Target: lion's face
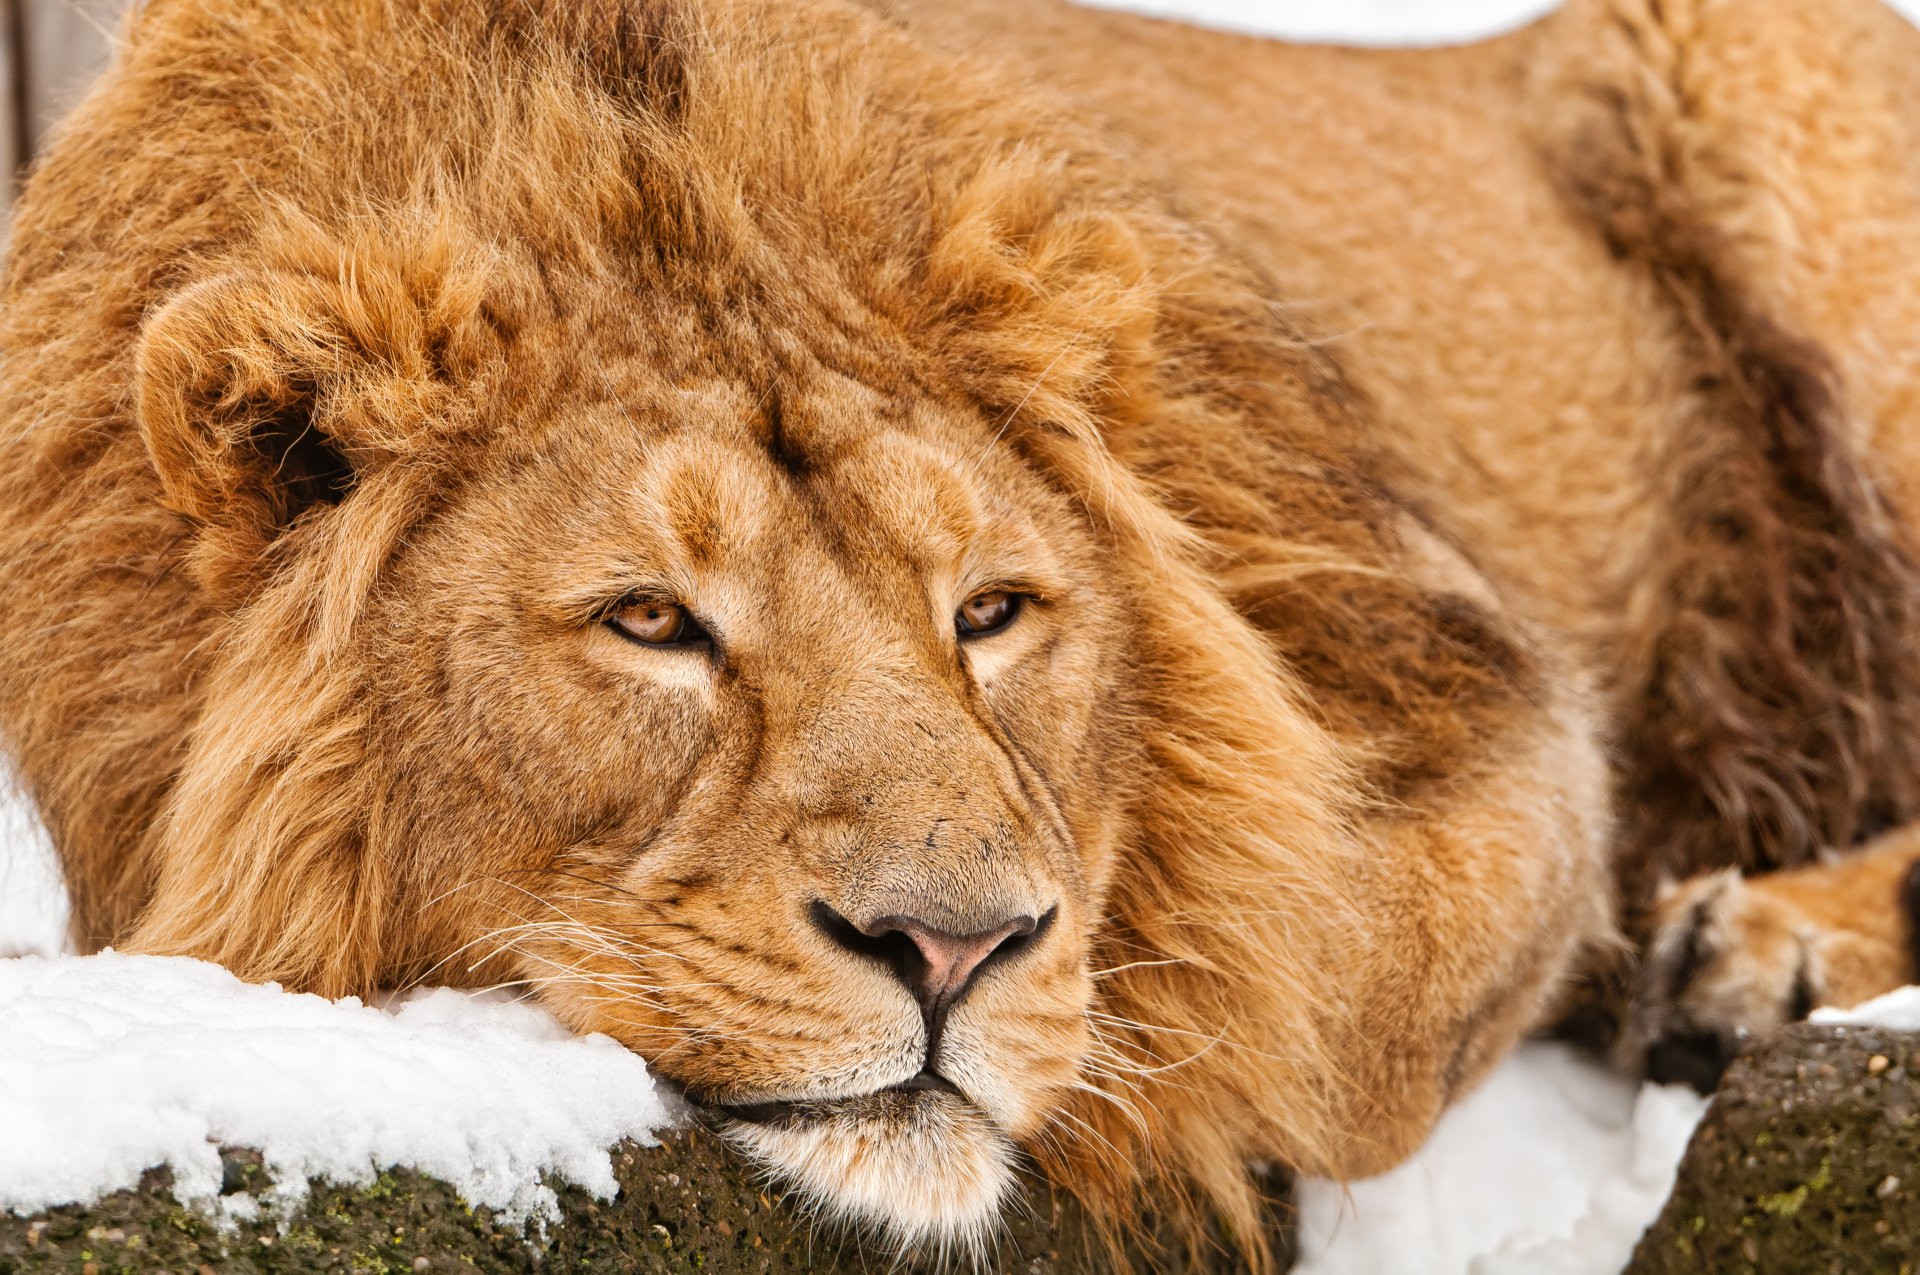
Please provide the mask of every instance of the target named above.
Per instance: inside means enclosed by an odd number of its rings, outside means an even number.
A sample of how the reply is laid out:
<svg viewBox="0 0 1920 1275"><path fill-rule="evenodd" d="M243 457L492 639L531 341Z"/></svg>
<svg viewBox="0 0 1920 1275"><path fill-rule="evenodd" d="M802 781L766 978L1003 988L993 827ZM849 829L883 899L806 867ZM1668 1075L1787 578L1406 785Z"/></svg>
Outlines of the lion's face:
<svg viewBox="0 0 1920 1275"><path fill-rule="evenodd" d="M996 439L992 423L914 395L892 398L829 372L755 391L715 378L675 383L633 369L498 445L411 540L371 621L379 670L371 690L394 760L389 798L416 853L436 949L462 952L439 972L526 980L569 1025L622 1040L716 1116L741 1145L845 1212L910 1237L955 1237L989 1218L1007 1180L1008 1139L1032 1133L1081 1068L1089 987L1087 935L1100 894L1115 797L1100 781L1114 696L1113 604L1098 586L1102 557L1081 513Z"/></svg>

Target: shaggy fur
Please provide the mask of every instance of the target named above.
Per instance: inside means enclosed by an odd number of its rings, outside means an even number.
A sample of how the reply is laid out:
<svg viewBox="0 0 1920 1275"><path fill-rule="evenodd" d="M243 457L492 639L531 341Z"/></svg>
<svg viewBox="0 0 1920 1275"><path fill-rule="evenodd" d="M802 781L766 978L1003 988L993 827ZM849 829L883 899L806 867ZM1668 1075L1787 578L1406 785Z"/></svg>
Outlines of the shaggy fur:
<svg viewBox="0 0 1920 1275"><path fill-rule="evenodd" d="M1648 573L1629 598L1633 639L1616 682L1622 748L1630 759L1622 784L1628 853L1636 860L1691 874L1725 863L1729 833L1741 868L1804 863L1821 847L1852 845L1873 831L1913 819L1920 788L1920 585L1907 528L1897 522L1850 434L1847 392L1825 352L1766 313L1708 199L1742 183L1737 172L1708 192L1694 173L1734 162L1708 149L1689 119L1698 71L1679 35L1701 18L1682 7L1662 25L1621 15L1596 44L1647 69L1645 96L1624 100L1597 90L1583 67L1587 115L1554 142L1565 157L1556 170L1569 199L1592 220L1616 255L1648 273L1670 310L1689 384L1676 387L1686 417L1659 445L1670 518L1648 552Z"/></svg>
<svg viewBox="0 0 1920 1275"><path fill-rule="evenodd" d="M1118 1243L1152 1197L1197 1258L1221 1241L1266 1264L1252 1161L1349 1176L1393 1165L1520 1034L1552 1017L1575 970L1618 953L1615 888L1640 918L1660 868L1774 867L1913 814L1916 590L1905 510L1920 494L1912 355L1920 309L1872 270L1920 234L1909 172L1919 111L1896 73L1920 42L1865 0L1813 20L1785 0L1586 0L1504 42L1422 56L1288 48L1023 0L865 4L836 0L148 0L117 66L63 128L20 202L0 323L0 581L7 595L0 731L63 856L80 944L192 955L329 995L422 979L523 983L568 1024L622 1039L822 1207L928 1250L980 1249L1020 1152L1089 1201ZM1823 993L1793 943L1900 916L1888 871L1803 878L1858 905L1794 904L1799 885L1661 912L1635 1040L1762 1027ZM914 1004L897 918L962 935L1037 920L941 1018ZM610 623L631 603L685 604L713 642L648 649ZM1847 995L1906 977L1906 949L1871 935L1845 950ZM1027 599L1005 631L960 639L955 608L991 588ZM1830 118L1846 118L1870 196L1823 168ZM1713 997L1704 926L1719 960L1769 997Z"/></svg>

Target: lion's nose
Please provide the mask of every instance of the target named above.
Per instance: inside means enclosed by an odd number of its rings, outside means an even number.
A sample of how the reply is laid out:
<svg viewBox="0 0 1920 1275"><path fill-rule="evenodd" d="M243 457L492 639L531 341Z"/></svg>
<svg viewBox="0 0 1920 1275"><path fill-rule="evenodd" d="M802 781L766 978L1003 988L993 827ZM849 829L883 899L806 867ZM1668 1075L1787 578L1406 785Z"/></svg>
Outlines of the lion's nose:
<svg viewBox="0 0 1920 1275"><path fill-rule="evenodd" d="M843 949L884 962L905 984L928 1015L949 1007L959 1000L981 970L991 962L1010 956L1030 945L1049 926L1057 909L1049 909L1043 916L1013 915L987 928L966 934L953 933L911 916L887 915L858 926L823 901L816 900L809 911L817 927Z"/></svg>

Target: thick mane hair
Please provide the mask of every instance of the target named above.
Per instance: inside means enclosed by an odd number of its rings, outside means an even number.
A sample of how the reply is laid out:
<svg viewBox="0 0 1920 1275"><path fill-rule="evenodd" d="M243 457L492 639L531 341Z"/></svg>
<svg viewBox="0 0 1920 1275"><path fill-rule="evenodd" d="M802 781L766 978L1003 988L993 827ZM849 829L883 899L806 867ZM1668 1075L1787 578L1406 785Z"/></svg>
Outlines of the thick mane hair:
<svg viewBox="0 0 1920 1275"><path fill-rule="evenodd" d="M334 995L366 992L426 967L434 951L361 695L372 654L356 620L391 556L487 432L482 395L542 393L538 375L593 375L541 354L591 330L611 276L639 308L691 300L771 377L799 340L853 376L967 396L1115 545L1143 609L1134 669L1138 757L1098 938L1097 1062L1041 1158L1119 1219L1145 1180L1186 1184L1188 1234L1258 1235L1261 1203L1235 1149L1258 1137L1303 1170L1331 1170L1348 1152L1325 1142L1361 1094L1342 1083L1324 1044L1345 1013L1329 953L1359 940L1342 878L1368 785L1267 644L1233 614L1206 526L1286 527L1299 568L1371 588L1392 550L1392 507L1367 478L1365 435L1333 364L1277 318L1266 285L1129 180L1125 155L976 67L928 60L879 20L841 4L516 3L340 4L156 0L140 9L126 63L69 119L18 214L6 287L0 408L11 423L0 459L0 582L34 607L0 679L6 746L66 855L80 942L209 956L246 975ZM1291 459L1254 494L1176 457L1189 445L1225 454L1231 479L1269 455ZM240 475L294 473L278 501L228 499Z"/></svg>
<svg viewBox="0 0 1920 1275"><path fill-rule="evenodd" d="M1726 69L1688 49L1715 16L1699 5L1630 2L1575 11L1578 38L1535 70L1557 107L1537 125L1544 159L1571 211L1591 225L1613 255L1653 284L1672 329L1671 391L1685 415L1662 441L1655 463L1669 515L1622 605L1631 635L1611 685L1622 757L1623 888L1631 912L1643 908L1658 877L1679 879L1733 862L1749 871L1808 863L1824 848L1849 847L1920 815L1920 646L1920 563L1876 469L1863 454L1864 425L1828 352L1763 293L1767 280L1748 258L1765 248L1761 207L1787 174L1758 167L1756 155L1716 134L1708 121Z"/></svg>

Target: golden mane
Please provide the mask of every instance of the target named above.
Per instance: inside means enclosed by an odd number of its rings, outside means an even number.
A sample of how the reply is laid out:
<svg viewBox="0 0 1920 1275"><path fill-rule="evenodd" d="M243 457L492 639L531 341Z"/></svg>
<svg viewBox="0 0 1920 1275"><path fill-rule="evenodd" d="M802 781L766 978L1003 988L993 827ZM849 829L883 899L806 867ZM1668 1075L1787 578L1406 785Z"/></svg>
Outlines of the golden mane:
<svg viewBox="0 0 1920 1275"><path fill-rule="evenodd" d="M1185 1179L1244 1236L1258 1233L1255 1191L1230 1151L1257 1137L1309 1170L1335 1169L1337 1112L1354 1101L1322 1039L1342 1010L1330 953L1356 940L1342 879L1361 782L1274 656L1217 587L1212 550L1125 459L1138 431L1239 431L1247 420L1287 421L1330 468L1301 482L1300 505L1352 509L1355 525L1308 529L1295 557L1318 571L1371 568L1352 421L1333 406L1333 368L1273 317L1244 271L1132 183L1111 148L973 67L931 64L904 39L841 7L558 5L525 20L471 5L340 7L326 17L267 4L171 3L144 10L124 64L68 123L19 214L10 279L7 344L9 417L42 422L9 438L7 508L41 512L9 520L8 580L63 614L5 688L11 746L65 851L84 940L215 959L244 974L335 995L364 993L435 961L377 797L383 779L355 677L358 605L479 434L473 386L533 394L514 335L531 323L543 271L616 272L644 292L699 287L713 299L776 292L846 328L840 354L863 376L897 379L903 350L940 359L909 374L968 397L1087 510L1161 620L1137 660L1147 773L1124 777L1131 795L1099 947L1098 1054L1082 1105L1044 1150L1068 1179L1117 1206L1145 1176ZM298 408L291 430L319 430L376 473L356 486L352 521L325 524L231 501L237 467L299 463L263 443L262 420ZM74 642L107 618L82 578L101 560L121 562L168 620L164 644ZM325 155L263 150L255 137L328 120ZM289 48L351 68L340 78L277 76ZM68 719L78 684L87 703L141 704L132 720ZM1230 481L1178 495L1222 512L1248 497ZM147 139L98 165L136 117ZM432 463L379 471L378 459L402 453ZM30 549L53 524L64 527L58 552ZM1245 900L1279 895L1290 907L1252 912ZM102 775L150 777L125 793ZM48 505L26 491L74 492Z"/></svg>

